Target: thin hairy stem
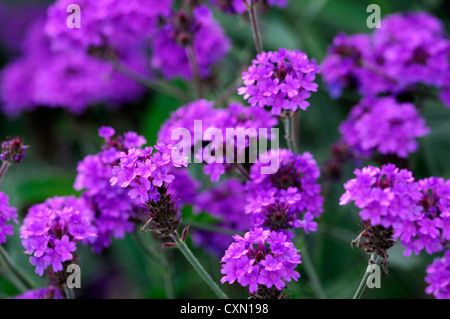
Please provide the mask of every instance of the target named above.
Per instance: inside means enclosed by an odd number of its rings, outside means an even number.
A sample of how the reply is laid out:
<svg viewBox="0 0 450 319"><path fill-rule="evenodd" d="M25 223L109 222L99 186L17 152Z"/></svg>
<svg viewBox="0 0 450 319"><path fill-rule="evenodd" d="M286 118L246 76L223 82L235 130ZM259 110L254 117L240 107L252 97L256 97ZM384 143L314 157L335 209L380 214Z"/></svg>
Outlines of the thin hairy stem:
<svg viewBox="0 0 450 319"><path fill-rule="evenodd" d="M353 299L360 299L365 289L367 281L372 272L372 266L378 262L378 257L379 256L375 257L376 255L375 254L371 254L371 256L369 260L368 265L360 283L358 288L355 293L353 297Z"/></svg>
<svg viewBox="0 0 450 319"><path fill-rule="evenodd" d="M0 169L0 184L4 176L10 165L8 162L4 161L1 166Z"/></svg>
<svg viewBox="0 0 450 319"><path fill-rule="evenodd" d="M20 271L20 269L16 266L7 252L0 244L0 261L11 274L15 283L17 283L17 288L22 291L24 292L28 290L31 290L35 288L35 284L24 274Z"/></svg>
<svg viewBox="0 0 450 319"><path fill-rule="evenodd" d="M177 245L177 247L183 254L200 276L207 284L213 291L219 299L228 299L227 295L223 292L210 276L186 244L186 243L179 238L178 235L172 234L171 237Z"/></svg>
<svg viewBox="0 0 450 319"><path fill-rule="evenodd" d="M187 45L186 50L190 66L194 81L195 88L196 88L197 96L200 100L204 97L204 93L202 80L201 78L199 66L196 54L193 45Z"/></svg>
<svg viewBox="0 0 450 319"><path fill-rule="evenodd" d="M122 64L116 58L110 59L110 60L115 69L130 79L146 88L156 90L161 90L177 98L181 102L185 103L190 100L183 91L165 82L145 77Z"/></svg>
<svg viewBox="0 0 450 319"><path fill-rule="evenodd" d="M254 4L254 0L250 0L250 4L248 5L247 5L249 16L251 26L254 40L256 48L258 53L262 53L263 51L263 47L261 34L259 26L257 14L256 9L256 5Z"/></svg>

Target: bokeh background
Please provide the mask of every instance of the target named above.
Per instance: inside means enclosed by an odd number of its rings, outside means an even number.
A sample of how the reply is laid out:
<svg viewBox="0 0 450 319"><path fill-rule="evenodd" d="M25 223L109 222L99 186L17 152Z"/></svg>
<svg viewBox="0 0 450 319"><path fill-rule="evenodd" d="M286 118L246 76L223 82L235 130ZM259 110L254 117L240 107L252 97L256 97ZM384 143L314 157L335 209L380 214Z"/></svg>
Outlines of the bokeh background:
<svg viewBox="0 0 450 319"><path fill-rule="evenodd" d="M14 118L8 117L0 112L0 139L10 136L20 135L30 147L25 162L11 168L0 186L0 190L8 193L12 205L18 208L21 219L26 214L27 208L50 197L77 194L73 188L77 163L87 155L97 153L100 149L101 140L97 135L98 128L103 125L114 126L118 132L135 131L145 136L149 144L155 144L157 131L171 112L182 105L182 101L162 90L149 90L142 99L113 109L105 105L94 105L78 116L62 108L41 107L31 112L25 112ZM260 18L265 50L284 48L302 50L320 63L327 53L327 48L339 31L349 34L373 32L366 25L366 8L371 2L380 5L383 17L391 13L424 10L438 17L450 31L450 2L442 0L363 1L359 0L289 0L289 6L284 10L272 9ZM317 232L308 235L306 244L328 298L351 298L367 265L368 256L358 249L351 249L350 242L360 231L357 210L350 205L339 207L339 198L344 191L342 184L351 177L354 166L348 164L340 180L324 185L325 205ZM166 298L166 286L157 261L151 259L144 254L138 242L144 240L158 250L160 244L143 237L138 233L116 241L100 255L95 254L88 248L79 246L82 275L82 288L77 294L82 298ZM338 100L331 100L319 76L319 91L310 98L311 106L306 112L302 112L300 128L300 152L311 151L321 168L329 157L332 144L339 139L338 127L352 106L358 102L359 97L348 92ZM435 176L450 178L450 110L437 101L427 101L421 112L431 130L430 134L420 139L420 149L409 157L416 178ZM391 275L382 277L381 289L367 289L364 298L427 298L424 279L426 266L432 262L433 257L423 254L406 258L401 247L397 245L389 251ZM220 23L232 41L232 50L216 67L216 90L207 97L212 99L232 85L239 77L243 68L250 63L255 53L251 31L245 19L214 10L214 16ZM20 54L17 49L28 25L36 18L45 14L45 8L51 1L0 0L2 6L8 6L9 13L0 18L0 68ZM178 298L214 298L213 294L177 250L164 250L169 262L174 296ZM5 248L11 255L15 263L40 285L45 286L45 280L37 276L23 251L18 234L20 225L16 225L14 236L8 239ZM220 257L193 245L193 250L216 281L220 280ZM297 282L287 284L292 298L316 298L301 265L297 268L303 277ZM0 298L11 297L19 293L0 271ZM231 296L237 298L247 297L239 285L224 284L223 289ZM194 215L188 206L184 211L184 223L191 221L208 223L208 216ZM170 83L182 90L193 100L192 84L181 80L175 80ZM198 178L203 178L199 172L199 164L193 164L192 169ZM235 94L230 99L241 102L242 98Z"/></svg>

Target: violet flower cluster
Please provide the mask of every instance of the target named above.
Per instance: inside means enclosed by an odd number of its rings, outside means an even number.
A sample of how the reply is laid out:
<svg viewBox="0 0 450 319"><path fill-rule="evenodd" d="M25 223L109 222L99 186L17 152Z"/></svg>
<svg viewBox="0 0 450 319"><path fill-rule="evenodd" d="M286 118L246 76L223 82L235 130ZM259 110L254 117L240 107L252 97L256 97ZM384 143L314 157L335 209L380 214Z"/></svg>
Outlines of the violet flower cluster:
<svg viewBox="0 0 450 319"><path fill-rule="evenodd" d="M369 166L354 171L356 178L347 181L344 185L346 192L340 197L340 205L345 205L353 201L355 206L360 209L359 215L363 221L370 221L372 226L376 226L380 225L386 228L392 227L395 229L401 226L404 220L411 220L420 215L421 209L416 204L420 199L422 195L419 186L415 181L411 172L405 169L400 169L391 164L385 164L381 168Z"/></svg>
<svg viewBox="0 0 450 319"><path fill-rule="evenodd" d="M177 109L162 126L158 134L158 141L168 144L176 144L180 149L193 151L196 158L206 162L204 169L205 174L210 176L211 181L217 182L223 174L231 169L239 156L243 156L249 145L249 138L263 139L268 139L275 138L270 133L264 134L260 134L260 129L267 129L267 132L277 124L277 120L271 117L270 113L262 109L246 107L238 103L232 103L225 109L214 108L214 101L198 100L189 103ZM248 136L243 144L235 143L235 139L227 140L226 133L227 129L231 128L245 132L248 129L254 129L255 136ZM207 139L205 133L208 129L209 133L212 130L221 134L224 140L222 145L217 142L211 141L212 137ZM175 129L186 129L190 134L191 138L185 138L182 136L173 136L179 140L172 139L172 135ZM227 147L233 147L235 158L230 159L226 157L226 151ZM219 154L210 155L216 151L221 148L223 157L219 158Z"/></svg>
<svg viewBox="0 0 450 319"><path fill-rule="evenodd" d="M301 263L299 252L289 240L285 233L256 228L248 232L243 237L236 235L233 237L235 241L230 245L221 261L223 263L221 271L224 276L221 280L222 283L227 282L232 284L236 281L244 287L248 287L250 293L257 293L259 286L281 290L286 286L286 282L297 281L300 275L295 269L297 265Z"/></svg>
<svg viewBox="0 0 450 319"><path fill-rule="evenodd" d="M43 288L39 288L35 290L31 290L24 293L15 297L14 299L64 299L64 298L61 292L57 287L51 286L49 287Z"/></svg>
<svg viewBox="0 0 450 319"><path fill-rule="evenodd" d="M262 167L266 165L260 160L251 167L250 178L246 185L247 191L247 198L246 213L251 215L252 222L256 228L260 226L274 230L280 230L296 228L303 228L306 233L310 231L316 231L318 225L313 219L319 217L323 211L323 198L321 195L321 187L318 181L320 175L320 171L312 155L306 151L304 154L295 154L289 150L281 149L277 151L279 156L279 167L277 172L273 174L262 174ZM260 157L264 157L263 153Z"/></svg>
<svg viewBox="0 0 450 319"><path fill-rule="evenodd" d="M193 77L192 63L188 54L186 47L191 45L195 56L191 58L196 60L201 78L208 78L211 74L211 67L224 57L232 47L230 41L221 27L214 19L211 11L206 5L202 5L193 9L192 16L183 11L175 13L168 17L166 24L160 28L152 41L152 67L161 72L165 78L170 79L178 77L188 80Z"/></svg>
<svg viewBox="0 0 450 319"><path fill-rule="evenodd" d="M78 50L54 51L50 39L43 33L44 21L39 19L30 25L23 44L23 54L8 64L2 71L0 92L3 112L12 116L17 115L23 111L31 111L42 106L55 108L63 107L76 114L83 113L88 106L104 102L112 106L136 100L144 94L144 88L116 71L109 61L103 61ZM118 53L123 63L129 68L143 72L148 69L144 51L128 47L126 51ZM63 23L58 22L67 30L71 30Z"/></svg>
<svg viewBox="0 0 450 319"><path fill-rule="evenodd" d="M41 276L50 265L55 273L63 270L63 263L72 260L77 249L76 244L79 242L88 243L96 237L96 230L92 223L94 212L87 207L86 203L81 199L71 196L69 197L56 197L48 199L44 203L35 205L30 208L27 215L24 219L20 231L20 236L22 239L22 244L25 248L25 253L31 255L30 260L31 264L36 267L36 273Z"/></svg>
<svg viewBox="0 0 450 319"><path fill-rule="evenodd" d="M279 49L278 51L272 52L263 52L259 54L247 71L242 74L244 86L238 89L239 95L243 95L252 107L258 106L262 108L266 107L270 109L272 114L279 116L283 112L294 112L299 109L306 110L310 104L306 100L310 97L311 93L317 91L318 86L314 81L319 68L314 60L309 60L306 54L300 51L293 51L285 49Z"/></svg>
<svg viewBox="0 0 450 319"><path fill-rule="evenodd" d="M9 206L9 197L4 193L0 191L0 245L6 243L7 237L13 235L13 225L10 224L11 222L18 223L17 218L17 208Z"/></svg>
<svg viewBox="0 0 450 319"><path fill-rule="evenodd" d="M27 152L28 146L24 144L22 139L17 137L12 138L7 138L7 140L1 143L0 160L9 164L17 164L23 161Z"/></svg>
<svg viewBox="0 0 450 319"><path fill-rule="evenodd" d="M432 177L417 181L421 192L421 197L417 203L418 207L422 208L421 214L412 219L404 220L402 224L397 230L395 237L400 237L401 243L406 249L404 254L409 257L413 252L417 255L423 250L430 254L443 251L450 240L450 180L445 180L442 178Z"/></svg>
<svg viewBox="0 0 450 319"><path fill-rule="evenodd" d="M385 155L394 154L402 158L407 158L410 153L417 151L418 147L417 139L426 135L430 131L425 122L413 104L409 103L400 103L391 97L378 98L366 97L361 100L359 104L352 109L347 120L341 124L340 129L342 136L341 141L353 149L354 153L364 157L369 157L375 152Z"/></svg>
<svg viewBox="0 0 450 319"><path fill-rule="evenodd" d="M438 19L425 12L391 14L380 21L383 27L376 29L372 35L366 35L360 34L349 36L341 34L334 39L333 44L329 49L329 54L322 63L322 73L332 96L337 98L345 87L354 87L363 95L373 96L379 94L396 94L412 92L417 89L419 84L436 87L443 90L448 90L448 84L445 80L449 73L450 67L448 56L450 41L446 36L443 25ZM449 101L443 100L449 105Z"/></svg>
<svg viewBox="0 0 450 319"><path fill-rule="evenodd" d="M133 132L127 132L120 136L116 136L114 128L109 127L101 127L98 134L105 139L106 144L101 152L97 154L87 156L79 163L77 168L78 174L75 181L74 189L78 191L83 190L82 196L86 203L93 210L97 212L93 223L98 235L90 244L95 252L100 252L111 244L111 238L123 238L127 232L133 232L138 221L142 218L141 214L142 208L137 200L130 200L127 194L127 191L120 187L115 186L111 186L110 181L112 174L113 167L117 164L120 157L120 153L131 148L136 148L140 147L146 143L145 138Z"/></svg>
<svg viewBox="0 0 450 319"><path fill-rule="evenodd" d="M45 31L48 36L53 39L53 47L58 50L65 50L68 48L78 48L86 51L92 47L96 47L109 46L115 48L123 48L125 39L126 44L143 42L155 34L158 26L159 18L167 16L170 12L172 4L172 0L137 0L127 1L121 0L117 1L105 0L90 1L88 0L78 0L76 4L82 8L81 28L68 28L66 24L61 22L67 20L67 8L74 2L69 0L58 0L48 8L48 15L45 27Z"/></svg>
<svg viewBox="0 0 450 319"><path fill-rule="evenodd" d="M178 150L174 149L172 145L166 145L162 143L158 143L155 147L135 148L130 148L127 153L121 152L119 158L119 164L113 167L113 176L110 181L112 186L117 185L123 188L128 188L128 195L132 200L136 200L147 209L149 219L142 230L143 232L150 223L150 229L156 233L159 237L166 237L175 233L178 229L181 218L179 208L181 203L176 200L176 194L169 188L175 177L171 172L177 168L187 167L187 162L185 157L179 154ZM172 156L178 152L178 155Z"/></svg>
<svg viewBox="0 0 450 319"><path fill-rule="evenodd" d="M428 266L426 272L427 274L425 278L426 283L430 285L425 290L427 294L432 294L438 299L450 299L450 250L447 250L442 258L436 258L431 265Z"/></svg>

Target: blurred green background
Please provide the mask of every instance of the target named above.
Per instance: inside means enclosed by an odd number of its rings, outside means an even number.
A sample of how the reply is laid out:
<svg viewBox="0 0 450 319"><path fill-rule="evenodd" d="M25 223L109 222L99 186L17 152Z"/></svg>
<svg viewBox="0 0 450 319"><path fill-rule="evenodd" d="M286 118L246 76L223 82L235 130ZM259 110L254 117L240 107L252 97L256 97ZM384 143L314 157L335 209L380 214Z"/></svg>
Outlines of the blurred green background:
<svg viewBox="0 0 450 319"><path fill-rule="evenodd" d="M181 106L182 102L164 92L149 91L144 99L112 111L103 105L92 106L84 115L76 116L62 109L41 108L13 119L0 115L0 138L17 135L22 137L30 147L26 161L9 169L0 189L9 195L11 204L18 208L22 219L30 205L42 202L49 197L76 194L73 187L77 164L85 155L99 152L101 142L96 130L102 125L114 126L118 132L133 130L145 136L149 144L154 144L160 126L172 111ZM443 21L448 32L450 25L450 2L442 0L365 1L359 0L289 0L289 7L283 10L273 9L260 18L265 50L276 50L281 47L302 50L321 63L334 36L342 31L348 34L372 32L366 25L366 7L373 2L380 5L383 16L397 12L425 10ZM350 205L342 207L337 204L344 190L342 184L351 177L354 167L348 165L341 180L327 186L324 212L319 221L318 231L307 236L305 245L309 251L328 298L352 298L366 267L369 256L358 249L351 250L350 243L360 232L357 210ZM80 247L80 264L82 271L82 288L78 296L85 298L166 298L165 283L158 264L144 254L134 237L143 235L139 233L114 242L102 255L95 255L89 248ZM310 98L311 108L301 114L300 137L300 152L308 151L312 153L321 167L328 158L331 145L340 138L337 129L352 106L358 102L358 95L346 94L339 100L331 100L319 76L317 80L321 89ZM440 176L450 179L450 111L438 102L428 101L421 112L432 132L420 140L420 149L409 158L416 177ZM367 289L364 298L430 298L425 292L425 268L435 257L424 254L407 258L402 255L403 249L398 244L389 251L391 275L381 278L381 289ZM233 49L216 68L217 83L208 98L212 99L222 93L239 78L242 68L250 63L255 54L251 31L244 19L215 11L215 16L233 42ZM170 264L174 296L178 298L214 298L213 294L177 250L164 250ZM8 239L5 248L11 255L15 263L40 285L46 285L44 280L36 275L20 242L18 224L14 235ZM297 282L289 283L287 291L292 293L291 298L316 298L301 264L297 269L303 277ZM220 257L206 252L202 248L192 247L195 253L216 281L220 280ZM19 293L0 272L0 298L10 297ZM237 284L232 285L224 284L223 288L229 296L236 298L246 297L244 290ZM193 100L191 84L176 80L172 84L181 88ZM197 219L187 207L184 218L185 223ZM145 243L159 249L159 244L141 236ZM3 54L0 59L1 65L8 62L7 56ZM232 100L242 102L242 98L234 94Z"/></svg>

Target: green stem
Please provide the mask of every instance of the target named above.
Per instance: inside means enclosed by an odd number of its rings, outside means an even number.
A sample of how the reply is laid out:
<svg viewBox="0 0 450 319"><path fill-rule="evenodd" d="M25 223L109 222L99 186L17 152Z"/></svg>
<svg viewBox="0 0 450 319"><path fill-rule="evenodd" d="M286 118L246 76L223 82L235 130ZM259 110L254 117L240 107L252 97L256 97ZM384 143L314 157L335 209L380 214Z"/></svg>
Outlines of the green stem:
<svg viewBox="0 0 450 319"><path fill-rule="evenodd" d="M186 219L186 221L182 220L181 223L184 226L190 226L193 228L200 230L208 231L216 233L219 233L232 236L240 233L235 230L224 228L221 227L195 221Z"/></svg>
<svg viewBox="0 0 450 319"><path fill-rule="evenodd" d="M262 53L263 52L263 48L262 39L258 22L257 14L256 9L256 5L254 4L254 0L250 0L250 4L248 5L247 6L251 25L252 29L253 36L256 48L258 53Z"/></svg>
<svg viewBox="0 0 450 319"><path fill-rule="evenodd" d="M200 71L197 59L193 45L189 45L186 47L186 51L191 69L197 93L197 97L201 100L204 96L203 85L200 73Z"/></svg>
<svg viewBox="0 0 450 319"><path fill-rule="evenodd" d="M358 288L355 293L353 297L353 299L359 299L361 298L366 286L367 280L371 274L372 273L371 269L372 269L373 264L376 264L378 260L378 256L375 260L375 254L371 254L368 265L360 283Z"/></svg>
<svg viewBox="0 0 450 319"><path fill-rule="evenodd" d="M189 100L185 93L181 90L177 88L172 86L169 84L162 81L154 80L146 77L130 69L121 63L116 59L112 58L110 61L116 70L135 82L147 88L155 90L162 90L166 92L171 95L175 96L178 100L184 103Z"/></svg>
<svg viewBox="0 0 450 319"><path fill-rule="evenodd" d="M73 290L74 289L68 288L65 284L64 289L64 293L66 297L66 299L75 299L75 296Z"/></svg>
<svg viewBox="0 0 450 319"><path fill-rule="evenodd" d="M177 235L173 234L172 233L171 237L175 242L177 244L177 248L182 252L186 259L190 262L193 267L197 272L213 291L219 299L228 299L227 295L223 292L206 271L198 260L193 254L186 244L186 243L181 240Z"/></svg>
<svg viewBox="0 0 450 319"><path fill-rule="evenodd" d="M293 144L291 122L291 118L290 116L286 116L283 120L284 127L285 131L285 136L284 136L286 140L288 149L294 152L295 153L294 148L295 150L295 148Z"/></svg>
<svg viewBox="0 0 450 319"><path fill-rule="evenodd" d="M8 162L4 161L1 166L0 169L0 184L4 176L10 165Z"/></svg>
<svg viewBox="0 0 450 319"><path fill-rule="evenodd" d="M308 253L308 249L303 249L300 253L301 255L302 263L304 267L306 273L309 279L309 281L312 287L317 298L321 299L325 299L327 298L324 290L321 284L318 276L311 259Z"/></svg>
<svg viewBox="0 0 450 319"><path fill-rule="evenodd" d="M138 234L135 238L139 246L146 254L155 264L159 269L163 276L164 284L167 299L174 299L174 295L172 279L171 272L171 267L165 256L154 249L152 244L150 247L142 242L141 238Z"/></svg>
<svg viewBox="0 0 450 319"><path fill-rule="evenodd" d="M26 275L24 275L14 263L9 255L5 249L0 245L0 260L10 272L11 274L14 278L14 282L19 283L20 283L20 287L16 287L23 291L23 292L34 289L35 285Z"/></svg>

